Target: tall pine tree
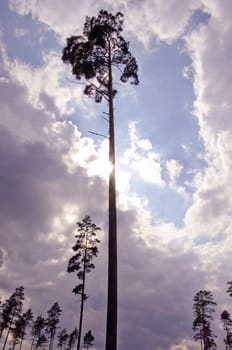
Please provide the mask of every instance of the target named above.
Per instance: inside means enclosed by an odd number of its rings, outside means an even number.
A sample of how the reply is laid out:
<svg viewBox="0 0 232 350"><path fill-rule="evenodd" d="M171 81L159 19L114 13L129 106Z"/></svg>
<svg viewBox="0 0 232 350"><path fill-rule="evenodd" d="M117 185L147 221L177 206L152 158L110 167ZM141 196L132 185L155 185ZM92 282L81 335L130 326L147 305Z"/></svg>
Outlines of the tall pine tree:
<svg viewBox="0 0 232 350"><path fill-rule="evenodd" d="M63 54L62 58L63 62L71 65L73 74L78 81L84 78L87 82L85 88L84 93L89 96L94 98L96 102L101 102L103 97L107 101L108 105L109 125L109 162L111 165L111 170L109 176L109 192L108 205L109 209L108 236L108 290L107 313L106 338L106 350L116 350L117 346L117 223L116 200L115 161L115 141L114 118L114 106L113 101L117 91L114 87L114 70L117 69L117 73L121 72L120 80L124 83L131 79L131 84L138 84L138 77L137 73L138 67L135 59L129 50L129 44L122 36L124 16L119 12L113 15L102 9L96 17L87 17L84 26L83 35L68 37L66 46L63 50Z"/></svg>

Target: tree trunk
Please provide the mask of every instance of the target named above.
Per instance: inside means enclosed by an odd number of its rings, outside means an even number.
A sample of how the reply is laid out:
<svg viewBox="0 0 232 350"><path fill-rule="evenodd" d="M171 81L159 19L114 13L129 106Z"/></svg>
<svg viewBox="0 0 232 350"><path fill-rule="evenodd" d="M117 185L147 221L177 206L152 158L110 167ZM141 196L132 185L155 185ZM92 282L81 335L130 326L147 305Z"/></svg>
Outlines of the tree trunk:
<svg viewBox="0 0 232 350"><path fill-rule="evenodd" d="M84 303L85 293L84 294L85 286L85 269L84 267L83 274L83 286L81 296L81 306L80 311L79 326L78 339L77 346L77 350L80 350L81 334L82 330L83 314Z"/></svg>
<svg viewBox="0 0 232 350"><path fill-rule="evenodd" d="M24 338L21 338L19 349L20 350L21 350L22 346L22 345Z"/></svg>
<svg viewBox="0 0 232 350"><path fill-rule="evenodd" d="M14 341L12 346L12 350L14 350L15 349L16 341Z"/></svg>
<svg viewBox="0 0 232 350"><path fill-rule="evenodd" d="M33 336L30 350L34 349L33 348L35 337L36 336Z"/></svg>
<svg viewBox="0 0 232 350"><path fill-rule="evenodd" d="M6 350L5 349L7 342L10 331L10 328L11 324L8 328L4 343L2 350Z"/></svg>
<svg viewBox="0 0 232 350"><path fill-rule="evenodd" d="M109 64L108 62L109 80L108 92L109 98L109 161L111 168L109 176L109 198L108 207L109 211L108 234L108 290L107 313L106 338L106 350L117 350L117 227L116 204L116 196L115 173L115 150L114 127L113 91L112 67L111 62L111 48L109 42Z"/></svg>
<svg viewBox="0 0 232 350"><path fill-rule="evenodd" d="M52 350L53 346L53 343L55 334L51 334L49 346L49 350Z"/></svg>

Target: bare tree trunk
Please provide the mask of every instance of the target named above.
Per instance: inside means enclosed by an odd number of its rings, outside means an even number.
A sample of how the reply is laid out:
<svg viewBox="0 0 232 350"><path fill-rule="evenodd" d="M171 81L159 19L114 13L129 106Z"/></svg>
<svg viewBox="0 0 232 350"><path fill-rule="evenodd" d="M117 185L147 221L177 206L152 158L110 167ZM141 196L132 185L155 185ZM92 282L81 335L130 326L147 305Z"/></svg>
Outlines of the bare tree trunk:
<svg viewBox="0 0 232 350"><path fill-rule="evenodd" d="M33 336L31 344L31 346L30 350L34 349L33 348L35 337L36 336Z"/></svg>
<svg viewBox="0 0 232 350"><path fill-rule="evenodd" d="M52 350L53 346L53 342L54 340L55 334L51 334L50 342L49 346L49 350Z"/></svg>
<svg viewBox="0 0 232 350"><path fill-rule="evenodd" d="M22 346L22 345L24 338L21 338L19 349L20 350L21 350Z"/></svg>
<svg viewBox="0 0 232 350"><path fill-rule="evenodd" d="M12 350L14 350L16 345L16 341L14 341L12 346Z"/></svg>
<svg viewBox="0 0 232 350"><path fill-rule="evenodd" d="M109 176L109 204L108 241L108 290L107 313L106 338L106 350L117 350L117 226L116 203L116 195L115 172L115 148L114 125L113 95L113 81L112 76L111 53L111 48L109 42L109 61L108 65L109 75L109 140L109 160L111 168Z"/></svg>
<svg viewBox="0 0 232 350"><path fill-rule="evenodd" d="M84 305L85 293L84 294L85 288L85 269L84 267L83 274L83 286L81 296L81 306L80 311L79 326L78 339L77 346L77 350L80 350L81 334L82 330L83 314Z"/></svg>
<svg viewBox="0 0 232 350"><path fill-rule="evenodd" d="M2 350L6 350L5 349L7 342L10 331L10 328L11 324L8 328L4 343Z"/></svg>

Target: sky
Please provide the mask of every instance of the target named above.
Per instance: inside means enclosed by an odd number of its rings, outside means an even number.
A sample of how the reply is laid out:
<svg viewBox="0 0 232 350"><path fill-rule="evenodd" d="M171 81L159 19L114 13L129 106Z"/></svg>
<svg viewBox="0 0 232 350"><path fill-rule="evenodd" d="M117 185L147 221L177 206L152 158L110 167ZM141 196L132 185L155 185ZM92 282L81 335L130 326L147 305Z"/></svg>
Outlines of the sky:
<svg viewBox="0 0 232 350"><path fill-rule="evenodd" d="M68 260L73 254L72 247L75 243L76 223L88 215L101 228L99 254L95 261L96 268L88 275L83 330L85 334L90 328L95 337L95 350L104 349L105 337L107 266L107 214L108 140L88 131L107 135L107 124L102 117L107 110L106 103L97 104L82 93L84 85L76 84L69 67L63 64L61 57L68 36L81 34L86 16L96 16L101 8L113 13L120 11L125 15L123 36L130 42L130 49L139 66L139 86L115 84L118 91L115 101L116 153L118 225L119 290L118 311L118 350L129 350L137 348L144 350L194 350L200 347L193 339L192 324L193 319L192 300L198 290L211 290L217 303L214 326L218 344L224 347L220 314L226 308L232 312L232 299L226 294L227 282L232 280L232 226L231 222L232 202L232 140L231 136L232 80L231 60L232 44L231 0L119 0L115 3L108 0L1 0L0 7L0 294L4 300L21 284L25 287L25 306L31 306L35 316L46 313L53 303L58 301L63 309L61 325L71 332L78 322L80 300L71 292L77 282L75 274L66 273Z"/></svg>

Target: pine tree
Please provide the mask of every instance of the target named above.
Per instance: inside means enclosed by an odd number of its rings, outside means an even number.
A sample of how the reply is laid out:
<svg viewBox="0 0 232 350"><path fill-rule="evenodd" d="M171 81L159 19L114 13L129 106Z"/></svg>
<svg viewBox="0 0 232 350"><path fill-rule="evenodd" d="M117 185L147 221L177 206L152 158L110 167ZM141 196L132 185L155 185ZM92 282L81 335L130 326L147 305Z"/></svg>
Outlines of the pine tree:
<svg viewBox="0 0 232 350"><path fill-rule="evenodd" d="M216 336L213 332L211 328L211 322L214 320L212 315L215 311L213 307L217 305L216 302L214 302L212 294L210 291L200 290L202 291L197 292L193 300L194 301L193 308L195 318L193 322L193 330L195 333L194 338L196 341L200 340L201 350L213 350L217 348L215 341Z"/></svg>
<svg viewBox="0 0 232 350"><path fill-rule="evenodd" d="M78 331L76 327L73 331L73 332L70 333L67 345L67 349L69 350L73 350L72 349L75 345L78 338Z"/></svg>
<svg viewBox="0 0 232 350"><path fill-rule="evenodd" d="M22 345L24 338L26 334L26 327L29 325L33 318L33 315L31 309L28 309L28 310L17 318L14 323L14 328L12 329L13 341L12 350L14 349L16 344L20 344L19 349L20 350L21 350Z"/></svg>
<svg viewBox="0 0 232 350"><path fill-rule="evenodd" d="M31 333L33 338L32 337L31 350L34 348L37 349L41 347L47 343L47 339L45 334L46 322L45 318L41 315L39 315L35 320L32 325Z"/></svg>
<svg viewBox="0 0 232 350"><path fill-rule="evenodd" d="M49 350L52 350L55 336L60 319L60 317L62 310L59 305L58 302L55 302L52 307L48 310L48 317L46 321L47 326L46 327L46 333L48 334L49 346Z"/></svg>
<svg viewBox="0 0 232 350"><path fill-rule="evenodd" d="M115 142L114 119L114 109L113 100L117 92L113 85L114 71L121 72L120 80L124 83L131 79L132 84L138 85L138 77L137 73L138 67L135 59L129 51L129 45L122 36L124 16L119 12L113 15L101 9L97 17L86 17L86 19L82 36L73 36L67 39L67 45L63 50L63 54L62 58L63 62L71 65L73 74L78 81L84 78L87 82L84 92L87 95L94 98L96 102L101 102L103 98L108 102L109 127L109 162L111 165L111 170L109 176L109 221L108 225L109 229L108 238L108 290L106 340L106 350L116 350L117 346L117 224L116 201L115 160Z"/></svg>
<svg viewBox="0 0 232 350"><path fill-rule="evenodd" d="M20 317L22 310L24 298L24 288L25 287L21 286L17 288L16 287L15 291L6 302L5 305L4 309L2 313L4 321L4 323L2 323L2 330L6 330L7 331L4 343L3 348L2 350L4 350L6 346L11 329L12 331L12 326L15 319L15 318Z"/></svg>
<svg viewBox="0 0 232 350"><path fill-rule="evenodd" d="M226 337L224 338L224 342L226 345L226 350L232 350L232 321L229 312L226 310L224 310L221 315L221 320L223 324L223 328L226 334Z"/></svg>
<svg viewBox="0 0 232 350"><path fill-rule="evenodd" d="M66 345L69 338L69 336L65 328L63 328L58 334L57 336L58 340L58 345L57 345L60 349L61 350L64 348L65 349L66 349Z"/></svg>
<svg viewBox="0 0 232 350"><path fill-rule="evenodd" d="M91 332L91 330L90 330L85 334L84 338L83 347L88 350L89 348L90 347L94 345L93 340L94 342L94 337Z"/></svg>
<svg viewBox="0 0 232 350"><path fill-rule="evenodd" d="M229 286L226 292L231 296L232 296L232 281L230 281L226 283L229 285Z"/></svg>
<svg viewBox="0 0 232 350"><path fill-rule="evenodd" d="M1 308L0 325L0 340L2 336L4 330L7 329L11 319L11 314L13 309L12 307L12 303L10 302L10 298L3 303L1 304Z"/></svg>
<svg viewBox="0 0 232 350"><path fill-rule="evenodd" d="M78 232L76 236L77 240L75 244L72 249L76 254L70 258L68 265L67 272L77 272L77 276L81 283L76 286L73 290L73 294L79 294L81 297L81 302L79 324L79 330L78 335L77 350L81 349L80 348L80 344L82 327L84 302L85 302L87 298L85 291L86 281L86 274L90 272L95 266L92 262L93 258L97 256L98 252L97 244L100 242L98 238L96 238L96 231L101 229L92 223L90 217L86 216L81 222L77 222Z"/></svg>

